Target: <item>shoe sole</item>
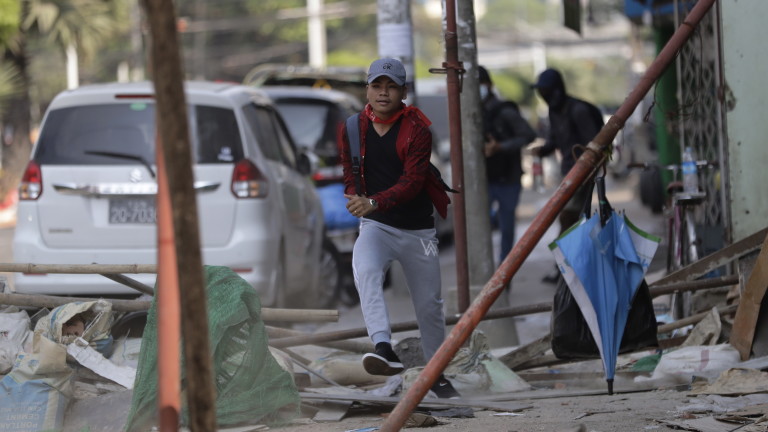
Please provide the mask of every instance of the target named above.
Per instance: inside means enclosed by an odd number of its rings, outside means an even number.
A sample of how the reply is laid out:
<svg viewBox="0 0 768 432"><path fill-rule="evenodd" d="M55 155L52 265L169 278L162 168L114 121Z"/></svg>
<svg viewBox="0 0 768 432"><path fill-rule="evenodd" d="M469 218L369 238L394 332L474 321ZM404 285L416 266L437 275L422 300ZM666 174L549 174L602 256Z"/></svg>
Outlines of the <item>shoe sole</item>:
<svg viewBox="0 0 768 432"><path fill-rule="evenodd" d="M404 370L402 363L398 362L391 362L376 354L372 353L369 353L364 355L362 360L364 369L371 375L392 376L398 374Z"/></svg>

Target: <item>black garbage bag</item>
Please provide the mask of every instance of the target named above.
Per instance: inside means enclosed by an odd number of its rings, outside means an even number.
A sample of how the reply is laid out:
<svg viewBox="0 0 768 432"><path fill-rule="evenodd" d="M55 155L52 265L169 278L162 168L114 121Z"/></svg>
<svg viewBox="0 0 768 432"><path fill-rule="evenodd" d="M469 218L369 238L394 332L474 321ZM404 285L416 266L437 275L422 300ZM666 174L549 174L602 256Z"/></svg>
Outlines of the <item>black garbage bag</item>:
<svg viewBox="0 0 768 432"><path fill-rule="evenodd" d="M554 298L551 325L552 340L551 347L556 357L560 359L587 359L600 358L599 350L581 311L563 278L560 276ZM636 351L640 349L658 346L656 317L653 308L652 300L647 283L643 280L633 300L620 346L619 353Z"/></svg>

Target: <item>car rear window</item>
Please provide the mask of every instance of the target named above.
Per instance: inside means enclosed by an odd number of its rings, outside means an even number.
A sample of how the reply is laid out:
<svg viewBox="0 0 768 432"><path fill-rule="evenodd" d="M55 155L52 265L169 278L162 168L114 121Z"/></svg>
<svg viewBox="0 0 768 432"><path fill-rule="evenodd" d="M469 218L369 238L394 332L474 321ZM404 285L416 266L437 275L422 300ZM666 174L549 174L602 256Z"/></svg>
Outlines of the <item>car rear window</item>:
<svg viewBox="0 0 768 432"><path fill-rule="evenodd" d="M41 164L111 165L136 164L138 159L154 164L155 118L155 107L153 103L134 102L123 104L111 104L80 106L58 109L49 112L41 132L34 157ZM243 158L242 143L235 115L231 109L197 105L190 110L190 123L193 154L196 163L231 163Z"/></svg>
<svg viewBox="0 0 768 432"><path fill-rule="evenodd" d="M277 107L293 137L297 145L310 149L314 149L316 145L321 139L325 130L330 106L327 104L304 100L285 100L276 102Z"/></svg>
<svg viewBox="0 0 768 432"><path fill-rule="evenodd" d="M344 112L340 106L324 101L313 99L286 98L276 100L277 107L297 145L312 150L328 164L338 164L337 132L340 126L352 112Z"/></svg>

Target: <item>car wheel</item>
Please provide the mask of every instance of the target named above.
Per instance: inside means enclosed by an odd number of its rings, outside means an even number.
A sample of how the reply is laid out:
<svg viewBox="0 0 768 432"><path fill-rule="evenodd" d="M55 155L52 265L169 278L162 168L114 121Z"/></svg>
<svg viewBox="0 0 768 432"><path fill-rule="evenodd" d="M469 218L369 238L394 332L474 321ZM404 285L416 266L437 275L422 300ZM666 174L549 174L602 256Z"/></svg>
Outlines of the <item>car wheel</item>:
<svg viewBox="0 0 768 432"><path fill-rule="evenodd" d="M309 296L305 304L306 307L334 308L338 300L341 284L341 269L340 256L332 241L328 238L324 237L322 245L320 260L319 280L315 297L317 301L313 302L310 299L314 296Z"/></svg>

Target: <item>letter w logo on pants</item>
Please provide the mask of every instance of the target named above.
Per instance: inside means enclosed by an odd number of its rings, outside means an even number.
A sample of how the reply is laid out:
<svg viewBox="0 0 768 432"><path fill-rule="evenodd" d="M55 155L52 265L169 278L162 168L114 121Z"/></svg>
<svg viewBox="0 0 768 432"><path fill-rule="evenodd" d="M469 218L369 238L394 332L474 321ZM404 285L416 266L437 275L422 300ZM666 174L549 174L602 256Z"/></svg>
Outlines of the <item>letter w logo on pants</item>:
<svg viewBox="0 0 768 432"><path fill-rule="evenodd" d="M421 243L424 249L424 252L426 256L431 256L429 255L437 256L438 254L437 242L428 240L421 239Z"/></svg>

